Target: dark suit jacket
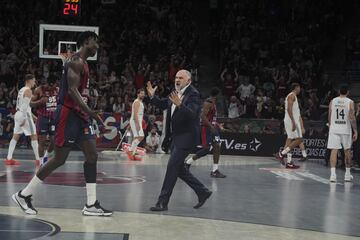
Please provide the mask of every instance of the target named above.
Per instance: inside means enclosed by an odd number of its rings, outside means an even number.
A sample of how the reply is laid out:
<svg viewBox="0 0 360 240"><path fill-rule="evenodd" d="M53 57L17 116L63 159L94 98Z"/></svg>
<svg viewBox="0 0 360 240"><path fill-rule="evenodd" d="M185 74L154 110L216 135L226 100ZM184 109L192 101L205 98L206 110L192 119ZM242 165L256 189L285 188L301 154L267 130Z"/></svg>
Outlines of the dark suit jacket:
<svg viewBox="0 0 360 240"><path fill-rule="evenodd" d="M200 95L196 88L191 85L185 90L182 98L182 102L181 106L176 108L172 116L171 115L171 110L172 102L167 98L160 99L156 96L151 99L151 103L159 108L163 110L167 109L166 130L165 139L164 137L163 145L170 144L174 144L176 147L186 149L193 149L196 145L198 143L199 123L201 107L200 100Z"/></svg>

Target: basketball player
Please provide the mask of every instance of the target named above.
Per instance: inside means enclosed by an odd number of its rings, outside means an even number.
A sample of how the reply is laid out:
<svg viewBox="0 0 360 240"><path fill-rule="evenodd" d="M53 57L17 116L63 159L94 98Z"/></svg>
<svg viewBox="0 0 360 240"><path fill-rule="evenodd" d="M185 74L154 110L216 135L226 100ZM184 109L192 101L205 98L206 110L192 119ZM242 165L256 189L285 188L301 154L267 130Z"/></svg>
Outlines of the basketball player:
<svg viewBox="0 0 360 240"><path fill-rule="evenodd" d="M137 92L137 97L133 103L132 106L132 112L130 120L130 125L132 133L134 138L130 147L127 152L128 156L129 159L137 161L141 160L141 158L136 156L136 150L138 145L144 138L144 132L142 126L144 111L144 107L143 100L145 96L145 92L144 89L138 89Z"/></svg>
<svg viewBox="0 0 360 240"><path fill-rule="evenodd" d="M113 213L107 210L102 207L96 197L97 152L94 133L91 123L91 118L99 122L103 122L97 113L88 107L89 95L89 70L87 58L95 55L99 47L98 42L98 37L95 32L85 31L79 35L77 42L79 51L66 61L60 86L58 103L55 115L56 128L55 141L55 156L42 166L26 187L18 192L12 195L12 198L26 214L37 215L37 211L32 205L32 195L36 192L36 188L56 169L64 164L74 144L78 145L85 155L84 170L84 174L86 183L87 201L82 211L83 215L94 216L109 216Z"/></svg>
<svg viewBox="0 0 360 240"><path fill-rule="evenodd" d="M18 94L16 106L16 112L14 118L15 125L14 128L13 136L10 142L8 152L7 158L5 161L5 165L19 165L19 162L13 159L13 153L15 149L16 145L22 134L25 134L25 136L30 136L31 140L31 145L35 155L35 162L37 166L40 164L39 149L38 142L35 125L33 120L32 113L30 105L32 94L32 89L35 85L35 77L31 74L27 74L25 77L25 87L21 88Z"/></svg>
<svg viewBox="0 0 360 240"><path fill-rule="evenodd" d="M330 102L329 107L329 118L328 120L330 125L329 129L328 142L327 148L332 150L331 151L330 159L331 163L331 171L330 182L336 182L336 169L338 148L339 149L343 148L345 153L345 162L346 170L344 180L348 182L352 181L353 177L350 172L351 166L351 151L352 141L356 141L358 136L356 119L355 114L354 103L351 99L347 98L349 92L348 87L344 85L340 89L340 96L335 98Z"/></svg>
<svg viewBox="0 0 360 240"><path fill-rule="evenodd" d="M54 77L50 76L47 80L43 78L42 85L36 88L34 92L30 106L37 109L37 119L36 124L37 130L37 134L39 137L39 152L41 164L44 164L48 158L53 158L54 140L55 128L54 115L57 105L57 97L59 89L55 84ZM48 148L45 152L45 144L48 135L50 142Z"/></svg>
<svg viewBox="0 0 360 240"><path fill-rule="evenodd" d="M205 100L201 114L201 141L203 148L196 152L194 156L188 158L185 163L188 169L192 163L198 159L202 157L207 155L210 151L210 145L213 149L213 168L210 174L211 177L216 178L225 178L227 175L222 174L218 169L220 154L220 142L219 125L217 122L217 112L216 105L217 97L220 92L218 88L211 89L210 97Z"/></svg>
<svg viewBox="0 0 360 240"><path fill-rule="evenodd" d="M297 83L292 83L291 88L292 91L288 94L285 100L285 111L284 124L287 135L287 139L283 151L277 153L276 157L280 160L281 164L285 165L288 169L295 169L300 168L292 162L291 150L298 146L302 143L302 135L305 131L302 119L300 114L300 110L297 97L301 91L301 86ZM304 148L301 153L306 156L306 152ZM284 159L285 155L287 155L287 160L286 165Z"/></svg>

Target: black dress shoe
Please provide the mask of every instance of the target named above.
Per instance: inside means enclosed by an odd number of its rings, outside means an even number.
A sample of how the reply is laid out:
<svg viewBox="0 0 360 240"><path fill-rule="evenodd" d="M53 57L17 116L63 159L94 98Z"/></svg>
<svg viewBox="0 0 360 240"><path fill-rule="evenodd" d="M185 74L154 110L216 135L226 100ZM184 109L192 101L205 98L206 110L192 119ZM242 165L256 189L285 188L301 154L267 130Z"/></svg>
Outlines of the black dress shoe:
<svg viewBox="0 0 360 240"><path fill-rule="evenodd" d="M212 193L212 191L208 191L203 194L199 196L198 197L199 200L198 204L195 205L194 208L197 209L201 207L211 195Z"/></svg>
<svg viewBox="0 0 360 240"><path fill-rule="evenodd" d="M155 206L150 208L150 211L167 211L168 209L167 205L166 205L162 203L156 203L156 204Z"/></svg>

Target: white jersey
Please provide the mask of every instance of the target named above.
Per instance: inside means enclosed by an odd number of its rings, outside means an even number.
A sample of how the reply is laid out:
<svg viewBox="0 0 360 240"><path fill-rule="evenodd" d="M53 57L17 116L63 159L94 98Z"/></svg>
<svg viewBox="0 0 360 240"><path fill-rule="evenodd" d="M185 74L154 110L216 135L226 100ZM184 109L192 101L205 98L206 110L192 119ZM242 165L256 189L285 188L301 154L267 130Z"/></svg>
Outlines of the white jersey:
<svg viewBox="0 0 360 240"><path fill-rule="evenodd" d="M23 115L23 116L27 117L31 116L32 112L31 111L30 102L28 101L24 101L24 94L26 90L31 89L28 87L25 87L21 88L18 94L16 105L16 109L17 111L22 113Z"/></svg>
<svg viewBox="0 0 360 240"><path fill-rule="evenodd" d="M130 121L135 121L135 119L134 112L135 114L134 107L136 102L139 102L140 104L140 106L138 110L138 119L140 127L142 126L143 117L144 113L144 107L143 102L137 99L133 102L132 107L132 113Z"/></svg>
<svg viewBox="0 0 360 240"><path fill-rule="evenodd" d="M28 99L24 98L24 94L26 90L31 89L27 87L22 87L24 88L21 88L18 94L16 106L17 111L14 117L15 122L14 127L14 134L24 134L27 136L35 135L36 133L36 128L33 120L32 115L30 104L30 99Z"/></svg>
<svg viewBox="0 0 360 240"><path fill-rule="evenodd" d="M331 105L330 127L329 131L330 133L351 135L352 134L352 130L349 117L350 105L353 101L350 99L346 97L337 97L332 100Z"/></svg>
<svg viewBox="0 0 360 240"><path fill-rule="evenodd" d="M288 100L289 96L293 94L295 97L295 101L293 103L292 110L292 114L295 122L300 122L300 110L297 97L293 92L292 92L288 94L285 100L285 114L284 121L289 122L291 122L291 119L288 113Z"/></svg>

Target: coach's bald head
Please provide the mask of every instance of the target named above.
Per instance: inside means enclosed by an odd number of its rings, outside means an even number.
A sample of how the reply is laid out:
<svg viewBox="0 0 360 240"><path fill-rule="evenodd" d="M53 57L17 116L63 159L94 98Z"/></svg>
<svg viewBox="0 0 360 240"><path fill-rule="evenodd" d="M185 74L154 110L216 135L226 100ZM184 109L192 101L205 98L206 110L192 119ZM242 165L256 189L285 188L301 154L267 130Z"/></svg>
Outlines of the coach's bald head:
<svg viewBox="0 0 360 240"><path fill-rule="evenodd" d="M189 84L191 83L191 73L187 70L182 69L177 72L175 78L175 87L176 91L179 91L185 87Z"/></svg>

